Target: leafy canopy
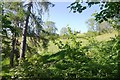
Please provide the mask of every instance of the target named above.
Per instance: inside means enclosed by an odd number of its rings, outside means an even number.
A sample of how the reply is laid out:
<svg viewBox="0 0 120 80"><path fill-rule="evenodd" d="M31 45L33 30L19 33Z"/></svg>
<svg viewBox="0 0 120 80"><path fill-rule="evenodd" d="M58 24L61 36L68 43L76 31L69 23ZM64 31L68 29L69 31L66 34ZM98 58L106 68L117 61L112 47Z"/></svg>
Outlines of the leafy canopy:
<svg viewBox="0 0 120 80"><path fill-rule="evenodd" d="M82 13L83 11L84 10L93 6L94 5L99 4L101 11L100 12L95 15L97 16L95 16L97 21L102 22L105 20L106 21L111 18L113 19L116 18L120 18L120 2L112 2L101 0L97 2L97 1L92 2L88 0L88 1L85 2L86 5L82 4L85 3L79 0L77 0L69 6L67 7L70 8L74 13L79 12L77 13Z"/></svg>

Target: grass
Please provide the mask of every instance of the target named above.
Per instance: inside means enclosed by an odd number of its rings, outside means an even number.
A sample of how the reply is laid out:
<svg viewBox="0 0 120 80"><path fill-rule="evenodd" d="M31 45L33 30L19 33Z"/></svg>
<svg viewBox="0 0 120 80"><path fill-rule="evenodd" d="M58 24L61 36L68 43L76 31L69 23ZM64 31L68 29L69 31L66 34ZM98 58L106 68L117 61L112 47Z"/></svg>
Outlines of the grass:
<svg viewBox="0 0 120 80"><path fill-rule="evenodd" d="M59 49L57 45L56 45L51 41L50 40L48 48L48 52L53 53L55 53L59 51Z"/></svg>
<svg viewBox="0 0 120 80"><path fill-rule="evenodd" d="M48 45L48 49L46 50L40 48L42 47L34 47L37 48L37 52L43 55L46 54L52 54L57 52L60 51L60 50L57 45L55 45L51 40ZM115 35L119 34L115 31L113 31L113 32L100 35L96 36L95 39L99 41L105 41L110 40L111 37L115 37ZM85 36L84 32L83 34L77 34L77 41L82 41L82 45L85 46L83 45L87 45L88 41L82 37L86 37ZM60 41L63 43L67 43L65 42L69 40L67 39L60 38L59 40L56 40L57 42ZM31 46L33 46L32 44ZM28 40L28 42L29 42L29 41ZM40 42L40 44L41 44L41 43Z"/></svg>
<svg viewBox="0 0 120 80"><path fill-rule="evenodd" d="M118 33L114 31L115 32L109 33L107 33L102 35L96 36L96 40L100 41L104 41L108 40L113 37L116 37L114 36L119 34Z"/></svg>
<svg viewBox="0 0 120 80"><path fill-rule="evenodd" d="M113 31L113 32L100 35L96 36L95 39L99 41L104 41L111 40L109 39L113 37L114 39L115 35L119 35L118 34L116 31ZM53 53L55 53L59 51L59 49L51 40L48 47L48 52ZM85 34L80 34L76 35L80 37L76 39L78 40L76 41L82 41L82 45L85 45L89 42L87 41L88 40L81 38L85 36ZM67 40L68 39L60 39L64 44Z"/></svg>

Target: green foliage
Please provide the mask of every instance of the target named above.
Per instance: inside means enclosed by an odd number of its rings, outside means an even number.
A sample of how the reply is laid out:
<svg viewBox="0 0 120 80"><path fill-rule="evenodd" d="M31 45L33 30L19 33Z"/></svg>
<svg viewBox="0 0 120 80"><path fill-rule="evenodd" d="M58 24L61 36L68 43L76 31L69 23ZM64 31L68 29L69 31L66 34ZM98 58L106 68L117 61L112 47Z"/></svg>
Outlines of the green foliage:
<svg viewBox="0 0 120 80"><path fill-rule="evenodd" d="M51 34L56 34L57 29L55 25L55 22L50 21L46 21L45 24L46 27L45 30L46 31Z"/></svg>
<svg viewBox="0 0 120 80"><path fill-rule="evenodd" d="M88 30L90 34L90 32L93 33L91 32L101 34L107 33L110 33L113 29L113 27L109 24L111 23L109 23L105 21L104 21L100 23L93 18L89 18L91 19L87 19L89 20L85 23L88 24ZM97 14L95 13L91 15L93 15L93 16Z"/></svg>
<svg viewBox="0 0 120 80"><path fill-rule="evenodd" d="M71 40L71 44L67 44L67 43L63 45L61 41L60 40L60 45L58 42L58 45L62 50L54 54L50 55L45 55L40 57L34 57L30 58L27 62L30 62L30 64L28 63L24 63L20 65L24 65L23 67L21 66L24 70L22 71L17 67L14 71L18 73L19 74L21 74L18 76L23 78L26 77L33 78L36 77L42 78L40 77L44 78L44 76L50 78L58 77L69 78L73 76L76 78L77 76L79 77L81 76L78 76L81 71L79 72L77 72L81 66L87 64L87 61L89 61L89 59L82 50L82 48L80 48L81 43L80 43L75 40L75 35L70 32L70 37L69 39ZM30 66L34 66L33 68L33 72L30 71L30 72L26 70L31 70L27 68ZM33 62L35 58L36 61L38 62L35 63ZM32 75L31 73L33 73L33 77ZM69 29L67 30L71 31ZM37 58L39 59L37 60L36 60ZM23 72L25 70L25 73ZM70 72L67 71L71 70L70 71ZM15 70L17 69L18 71ZM38 73L37 72L35 71L38 71ZM39 74L39 76L37 75L38 74ZM74 62L74 66L73 64ZM24 64L28 64L26 65ZM74 72L75 70L75 74ZM34 64L36 65L33 65ZM44 71L41 71L42 70ZM21 72L23 73L20 73ZM46 73L43 73L44 72ZM16 77L16 74L15 75ZM31 74L31 77L30 76Z"/></svg>
<svg viewBox="0 0 120 80"><path fill-rule="evenodd" d="M99 42L92 37L85 38L90 42L87 45L83 46L80 44L83 42L79 41L76 41L76 34L72 34L72 33L69 27L68 29L69 33L68 41L65 43L64 43L61 41L54 41L54 42L60 49L60 51L56 53L52 54L41 55L39 54L34 54L30 57L29 57L22 61L22 63L14 68L10 70L10 74L12 74L12 78L23 79L23 78L28 79L33 79L38 78L36 79L47 78L86 78L115 78L117 73L117 53L116 49L117 47L115 43L118 41L117 37L112 39L108 41Z"/></svg>
<svg viewBox="0 0 120 80"><path fill-rule="evenodd" d="M89 32L85 33L86 37L94 37L99 35L99 33L94 31L87 31Z"/></svg>
<svg viewBox="0 0 120 80"><path fill-rule="evenodd" d="M107 2L102 1L104 2L97 1L99 2L93 1L95 2L84 2L88 4L87 5L83 5L82 2L78 1L77 1L73 3L69 6L68 7L69 9L70 7L71 11L72 9L75 14L77 12L82 13L83 10L87 9L88 6L89 8L94 5L96 4L100 4L100 10L101 8L100 14L99 12L96 16L96 20L100 22L103 22L105 20L106 21L111 18L113 19L114 17L119 18L120 18L119 14L120 12L119 10L120 4L119 2L112 2L106 1Z"/></svg>
<svg viewBox="0 0 120 80"><path fill-rule="evenodd" d="M60 35L64 36L63 35L65 36L66 35L68 34L68 30L67 27L62 27L60 31Z"/></svg>
<svg viewBox="0 0 120 80"><path fill-rule="evenodd" d="M10 40L11 42L10 38L10 34L8 34L8 31L15 32L15 28L14 30L13 26L11 26L11 21L7 19L9 17L6 15L4 16L2 16L2 44L3 42L2 46L2 50L3 48L2 53L2 57L8 57L10 55L8 54L10 51L10 42L11 44Z"/></svg>
<svg viewBox="0 0 120 80"><path fill-rule="evenodd" d="M11 20L17 17L12 18L13 14L8 14L4 16L3 17L3 23L3 33L2 55L4 59L0 62L3 66L2 67L2 71L0 74L0 76L3 76L3 79L17 79L15 80L22 79L29 79L33 80L33 79L50 78L66 78L64 79L71 78L115 78L117 75L118 68L119 56L117 56L120 52L120 38L119 36L111 39L107 41L99 41L92 37L98 34L90 32L86 34L90 36L83 36L83 39L85 39L88 41L86 45L82 45L83 42L79 39L78 41L77 38L78 37L76 32L73 33L69 27L67 29L67 35L64 36L66 40L65 44L62 40L57 40L60 39L58 35L52 35L48 36L47 34L40 32L40 36L38 36L39 34L28 35L29 41L28 39L26 58L20 61L20 63L16 65L12 68L9 67L9 59L8 59L11 48L10 43L12 42L11 41L7 34L7 30L8 28L11 33L19 34L18 32L22 30L18 29L17 30L16 26L11 26L11 21L18 22L17 20ZM41 45L46 49L49 40L52 40L56 46L57 45L59 47L59 51L55 53L51 54L45 50L43 54L39 54L41 47ZM87 8L79 5L80 4L76 2L75 4L78 4L74 7L71 7L77 10L74 8L78 7L77 11L81 12L80 8L83 10ZM36 27L41 27L39 23L38 17L35 17L37 16L31 14L34 19L36 19L36 21L35 21L37 25ZM18 15L20 14L22 15L18 16L20 21L21 20L25 18L24 17L22 13L23 9L19 9L21 13L17 13ZM16 10L20 8L18 8L13 6L18 4L19 3L14 3L10 8L12 10ZM93 4L98 4L98 2L91 2L87 4L90 8ZM109 4L108 6L113 6ZM42 30L41 28L38 29Z"/></svg>

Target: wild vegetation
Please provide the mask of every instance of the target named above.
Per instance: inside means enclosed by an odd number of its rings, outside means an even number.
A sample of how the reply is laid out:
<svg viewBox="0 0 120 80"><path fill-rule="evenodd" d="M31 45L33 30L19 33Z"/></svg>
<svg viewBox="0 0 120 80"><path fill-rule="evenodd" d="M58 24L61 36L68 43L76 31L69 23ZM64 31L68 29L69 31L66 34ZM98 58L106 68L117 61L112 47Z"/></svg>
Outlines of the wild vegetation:
<svg viewBox="0 0 120 80"><path fill-rule="evenodd" d="M101 12L99 13L94 13L95 19L91 19L87 21L89 27L89 31L86 33L81 33L76 31L72 31L70 27L67 24L67 27L63 27L60 35L56 33L57 29L55 25L55 22L51 21L43 22L42 19L42 14L49 10L49 7L55 7L53 6L55 5L50 2L46 2L42 1L44 2L34 2L31 1L25 4L24 2L9 2L3 3L5 2L0 2L0 9L1 13L0 15L1 19L0 24L2 26L2 30L0 34L1 37L2 35L2 43L1 47L2 47L1 55L2 59L0 63L0 69L2 69L0 73L0 76L2 76L1 80L33 80L33 79L37 80L41 80L41 79L45 80L49 78L52 79L69 79L86 78L90 79L95 78L101 78L99 79L106 78L119 78L120 72L120 23L119 25L120 17L120 12L119 10L120 6L120 2L85 2L89 5L83 6L82 7L82 3L78 1L74 2L68 7L74 11L72 12L78 12L80 13L88 7L86 6L90 7L97 4L100 4ZM37 9L33 8L37 6ZM34 14L37 13L38 15Z"/></svg>

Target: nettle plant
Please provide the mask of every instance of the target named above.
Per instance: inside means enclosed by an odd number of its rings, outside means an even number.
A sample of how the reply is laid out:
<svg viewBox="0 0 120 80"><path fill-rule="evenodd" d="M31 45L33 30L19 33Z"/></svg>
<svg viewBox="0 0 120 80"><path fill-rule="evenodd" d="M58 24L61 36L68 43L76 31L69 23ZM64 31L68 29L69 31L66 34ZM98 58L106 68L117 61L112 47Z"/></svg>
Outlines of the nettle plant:
<svg viewBox="0 0 120 80"><path fill-rule="evenodd" d="M72 32L69 27L68 29L69 34L67 37L66 42L58 40L54 41L55 44L59 47L60 51L57 51L59 52L53 54L39 55L36 54L30 58L26 59L23 63L15 68L14 67L13 73L13 77L20 78L57 78L55 77L64 78L93 78L114 77L115 77L117 72L116 71L116 56L117 56L115 51L117 50L116 45L113 44L119 39L114 38L112 40L100 42L91 37L85 37L88 41L87 45L83 46L82 43L82 41L78 41L77 38L76 33L72 33Z"/></svg>
<svg viewBox="0 0 120 80"><path fill-rule="evenodd" d="M76 33L72 33L71 29L68 27L68 32L67 41L65 43L61 41L54 41L55 45L57 45L59 47L60 51L59 50L60 54L60 55L64 55L62 59L60 59L64 61L60 62L58 61L56 64L56 65L61 64L65 64L68 66L64 66L64 69L62 70L65 74L63 75L66 77L73 77L75 78L80 77L84 77L90 75L90 70L87 69L90 67L86 66L91 62L91 59L85 54L86 52L84 49L83 45L82 47L82 41L77 41L77 38ZM59 67L57 66L56 67L60 69L60 66L63 67L62 66L63 65L59 65Z"/></svg>
<svg viewBox="0 0 120 80"><path fill-rule="evenodd" d="M64 42L64 41L59 40L55 41L54 39L53 43L59 47L59 49L63 50L68 49L69 50L70 49L74 49L72 48L76 49L80 49L82 41L77 41L77 36L75 32L73 34L70 28L69 26L68 28L68 34L66 38L65 43Z"/></svg>

